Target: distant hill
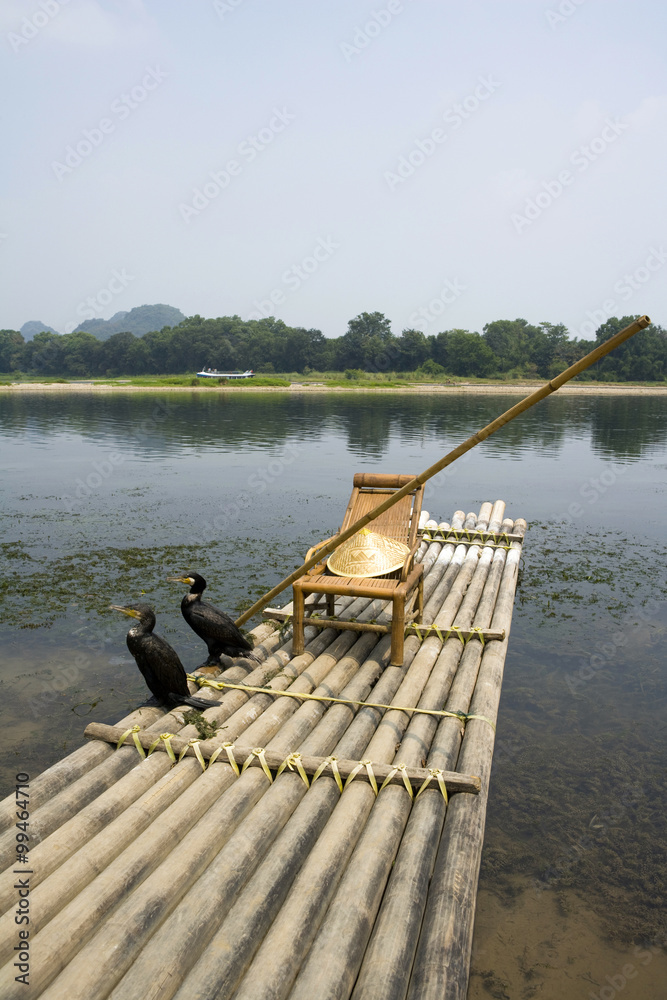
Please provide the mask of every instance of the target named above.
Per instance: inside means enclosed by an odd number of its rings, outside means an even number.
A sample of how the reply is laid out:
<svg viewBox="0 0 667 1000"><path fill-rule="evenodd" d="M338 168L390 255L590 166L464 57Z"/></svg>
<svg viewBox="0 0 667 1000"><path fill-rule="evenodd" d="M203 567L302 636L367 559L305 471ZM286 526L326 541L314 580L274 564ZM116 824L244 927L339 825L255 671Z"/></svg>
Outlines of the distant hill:
<svg viewBox="0 0 667 1000"><path fill-rule="evenodd" d="M172 327L177 325L187 318L179 309L163 304L137 306L128 312L118 312L107 321L99 319L86 320L77 326L74 332L84 331L90 333L100 340L105 340L117 333L124 332L129 332L137 336L142 336L149 331L158 331L164 327Z"/></svg>
<svg viewBox="0 0 667 1000"><path fill-rule="evenodd" d="M49 333L58 334L59 332L51 327L39 321L28 321L21 327L20 332L26 342L31 341L35 335L44 331Z"/></svg>

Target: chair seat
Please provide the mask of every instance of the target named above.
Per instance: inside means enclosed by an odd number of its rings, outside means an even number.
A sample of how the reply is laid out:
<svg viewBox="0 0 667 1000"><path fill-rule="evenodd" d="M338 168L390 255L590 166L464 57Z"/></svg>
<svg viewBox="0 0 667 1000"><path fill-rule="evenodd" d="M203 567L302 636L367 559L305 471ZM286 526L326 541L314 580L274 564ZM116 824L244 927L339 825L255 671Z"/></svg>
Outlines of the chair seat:
<svg viewBox="0 0 667 1000"><path fill-rule="evenodd" d="M293 628L293 654L298 655L304 651L304 624L315 625L320 622L305 616L305 597L314 593L327 595L327 606L333 615L333 596L340 595L392 601L391 626L367 623L362 627L384 632L391 630L391 664L402 664L407 599L411 607L416 597L416 610L409 615L410 619L420 621L423 609L423 566L413 561L417 546L417 532L424 487L420 486L371 522L372 530L405 543L409 551L403 568L378 577L343 577L330 572L324 563L319 563L293 583L294 605ZM413 476L360 473L354 476L354 487L341 529L341 533L412 480ZM343 629L363 626L336 618L334 627ZM330 619L323 619L320 628L334 622ZM309 558L324 543L309 551Z"/></svg>

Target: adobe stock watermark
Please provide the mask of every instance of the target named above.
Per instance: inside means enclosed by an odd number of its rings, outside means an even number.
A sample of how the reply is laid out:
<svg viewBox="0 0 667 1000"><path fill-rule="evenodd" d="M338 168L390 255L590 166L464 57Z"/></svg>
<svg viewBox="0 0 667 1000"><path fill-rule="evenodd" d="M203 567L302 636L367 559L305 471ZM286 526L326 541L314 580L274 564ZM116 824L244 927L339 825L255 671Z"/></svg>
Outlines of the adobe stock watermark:
<svg viewBox="0 0 667 1000"><path fill-rule="evenodd" d="M405 182L438 151L447 140L449 135L462 127L501 86L501 82L494 79L493 75L479 76L477 86L461 101L454 104L443 113L442 119L450 128L449 132L441 126L436 127L424 138L415 138L413 146L408 153L399 157L395 169L385 171L383 175L386 183L392 192Z"/></svg>
<svg viewBox="0 0 667 1000"><path fill-rule="evenodd" d="M73 332L76 327L84 321L102 317L103 312L113 299L124 291L129 283L135 280L134 276L128 273L126 268L113 270L107 285L100 289L93 295L88 296L77 305L76 312L79 319L67 323L64 328L66 334Z"/></svg>
<svg viewBox="0 0 667 1000"><path fill-rule="evenodd" d="M51 710L54 703L62 693L75 685L81 678L86 676L94 664L94 657L104 653L111 640L112 634L110 628L100 628L93 634L82 637L82 633L89 631L86 625L72 632L72 637L78 644L82 644L85 650L75 654L66 666L56 668L49 680L45 679L40 682L40 689L30 699L32 714L36 718Z"/></svg>
<svg viewBox="0 0 667 1000"><path fill-rule="evenodd" d="M613 633L609 633L606 641L597 643L595 647L595 652L582 662L578 670L573 673L565 674L564 681L569 691L573 695L592 680L616 658L618 651L628 644L633 629L644 629L646 625L654 620L660 609L661 604L652 598L648 598L644 606L632 609L627 620L639 619L640 624L625 625Z"/></svg>
<svg viewBox="0 0 667 1000"><path fill-rule="evenodd" d="M578 176L586 172L630 126L624 122L607 118L604 126L599 135L594 137L588 144L578 147L569 155L569 163L577 169L577 173L567 168L559 171L556 178L543 181L539 192L532 198L527 199L522 212L513 212L510 218L517 234L521 235L528 228L548 209L560 198L566 189L572 186Z"/></svg>
<svg viewBox="0 0 667 1000"><path fill-rule="evenodd" d="M274 314L275 307L284 304L289 294L297 292L320 268L322 264L329 260L340 246L330 235L325 238L319 237L310 254L306 256L298 263L294 263L281 274L281 285L273 288L264 299L252 301L256 311L249 313L248 320L261 320Z"/></svg>
<svg viewBox="0 0 667 1000"><path fill-rule="evenodd" d="M212 5L218 15L219 18L222 19L229 14L232 13L246 1L244 0L212 0Z"/></svg>
<svg viewBox="0 0 667 1000"><path fill-rule="evenodd" d="M425 333L429 326L437 319L467 290L467 286L463 285L457 277L452 279L446 279L438 295L412 313L407 321L411 327Z"/></svg>
<svg viewBox="0 0 667 1000"><path fill-rule="evenodd" d="M363 24L356 24L351 42L345 41L339 43L339 48L348 65L357 56L367 49L370 44L391 24L398 15L404 12L405 6L402 0L389 0L385 7L373 11L369 19Z"/></svg>
<svg viewBox="0 0 667 1000"><path fill-rule="evenodd" d="M617 462L610 462L607 467L597 476L591 476L581 484L578 491L580 496L590 505L595 504L612 487L617 483L619 477L623 476L629 469L630 465ZM568 505L567 510L560 515L559 520L563 520L567 526L573 526L576 520L583 516L585 509L579 502L574 501Z"/></svg>
<svg viewBox="0 0 667 1000"><path fill-rule="evenodd" d="M110 112L113 117L103 116L94 127L83 129L81 138L74 143L67 146L62 160L52 160L51 167L59 182L72 173L99 148L116 129L119 122L124 121L147 100L151 93L157 89L168 76L157 66L147 68L140 81L129 90L122 93L110 103Z"/></svg>
<svg viewBox="0 0 667 1000"><path fill-rule="evenodd" d="M589 992L589 1000L614 1000L631 980L635 980L641 970L633 963L625 963L620 970L613 975L605 975L606 984L597 992ZM667 934L662 932L651 939L647 946L637 945L633 948L633 955L637 960L639 966L646 967L650 964L654 956L663 952L667 945ZM637 992L633 991L629 998L639 996Z"/></svg>
<svg viewBox="0 0 667 1000"><path fill-rule="evenodd" d="M246 137L237 147L236 153L240 159L230 158L221 169L209 172L209 179L200 186L193 189L192 199L189 203L181 202L178 207L184 223L188 224L210 205L221 193L229 187L234 177L238 177L243 171L245 166L255 160L259 154L265 151L274 141L297 117L285 107L279 108L274 107L272 116L266 125L255 134Z"/></svg>
<svg viewBox="0 0 667 1000"><path fill-rule="evenodd" d="M662 268L667 260L667 250L661 247L650 247L648 254L642 263L629 273L626 273L614 283L612 290L618 296L618 300L611 297L604 300L598 309L586 310L587 319L577 327L573 327L571 332L578 337L587 339L594 335L597 328L617 313L619 300L622 304L627 302L652 279L653 275Z"/></svg>
<svg viewBox="0 0 667 1000"><path fill-rule="evenodd" d="M281 454L272 458L263 467L259 467L247 477L247 489L242 490L229 502L219 508L219 513L210 521L202 522L198 533L189 537L190 544L203 545L215 538L240 516L241 512L251 506L255 499L266 492L306 450L304 445L290 441L284 447Z"/></svg>
<svg viewBox="0 0 667 1000"><path fill-rule="evenodd" d="M562 0L555 8L551 8L545 12L545 16L549 25L553 28L567 21L587 0Z"/></svg>
<svg viewBox="0 0 667 1000"><path fill-rule="evenodd" d="M556 858L540 875L533 878L532 883L535 894L538 898L541 893L555 885L575 867L586 853L600 845L600 841L605 838L609 829L617 824L627 815L629 807L635 805L645 797L645 789L629 784L617 792L609 803L601 806L593 815L587 829Z"/></svg>
<svg viewBox="0 0 667 1000"><path fill-rule="evenodd" d="M63 6L68 4L71 0L40 0L35 11L30 15L23 18L20 25L15 32L8 32L7 41L14 52L18 53L44 29L60 12Z"/></svg>
<svg viewBox="0 0 667 1000"><path fill-rule="evenodd" d="M73 492L59 497L68 514L79 513L77 509L109 480L120 466L128 459L134 457L131 453L113 452L101 454L100 458L91 462L89 472L77 478L74 482ZM150 416L144 419L132 429L131 438L138 443L142 443L151 436L166 419L173 408L167 401L160 401L153 409Z"/></svg>

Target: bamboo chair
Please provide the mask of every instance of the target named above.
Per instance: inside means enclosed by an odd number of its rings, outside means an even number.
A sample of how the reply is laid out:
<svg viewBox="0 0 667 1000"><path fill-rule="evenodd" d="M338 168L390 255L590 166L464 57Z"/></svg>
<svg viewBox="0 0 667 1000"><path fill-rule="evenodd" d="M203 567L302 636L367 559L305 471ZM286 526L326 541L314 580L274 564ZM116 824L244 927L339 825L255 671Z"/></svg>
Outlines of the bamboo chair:
<svg viewBox="0 0 667 1000"><path fill-rule="evenodd" d="M424 489L421 485L367 525L370 530L406 544L410 550L401 568L383 576L370 578L342 577L330 572L325 561L317 564L293 583L293 656L304 652L304 622L319 627L333 626L338 629L369 630L391 634L391 665L402 665L406 622L421 621L423 610L423 566L414 560L419 544L417 536ZM353 489L339 534L412 480L414 476L365 473L356 473L353 479ZM392 602L392 616L390 625L347 621L334 616L335 595L370 598ZM305 618L305 598L313 593L325 595L325 602L307 605L309 616ZM306 558L310 558L331 539L327 539L310 549ZM326 607L327 617L312 618L312 612Z"/></svg>

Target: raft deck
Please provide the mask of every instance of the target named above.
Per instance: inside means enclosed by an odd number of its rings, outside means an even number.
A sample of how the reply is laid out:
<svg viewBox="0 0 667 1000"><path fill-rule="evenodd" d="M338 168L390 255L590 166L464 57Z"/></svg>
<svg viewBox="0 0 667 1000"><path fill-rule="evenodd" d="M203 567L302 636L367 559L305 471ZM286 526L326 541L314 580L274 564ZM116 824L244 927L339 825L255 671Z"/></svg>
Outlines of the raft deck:
<svg viewBox="0 0 667 1000"><path fill-rule="evenodd" d="M204 717L219 726L213 738L199 742L195 726L185 725L180 711L145 705L112 727L91 724L85 733L92 740L29 783L29 863L17 863L16 798L0 802L1 996L7 1000L26 996L62 1000L154 1000L206 998L245 1000L435 1000L465 998L495 727L525 523L504 518L505 503L484 503L478 515L456 511L450 523L425 522L418 558L424 563L425 627L406 636L403 666L390 666L390 636L308 625L304 654L292 656L288 608L266 612L271 619L254 629L259 665L241 659L216 679L229 687L202 686L199 695L212 701ZM363 624L386 620L387 610L376 601L350 598L336 602L336 614ZM19 938L17 881L29 879L29 938ZM14 962L27 951L29 993Z"/></svg>

